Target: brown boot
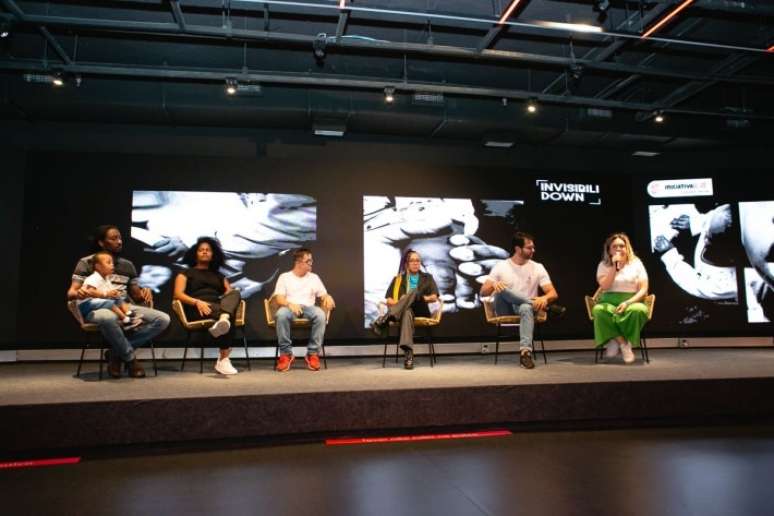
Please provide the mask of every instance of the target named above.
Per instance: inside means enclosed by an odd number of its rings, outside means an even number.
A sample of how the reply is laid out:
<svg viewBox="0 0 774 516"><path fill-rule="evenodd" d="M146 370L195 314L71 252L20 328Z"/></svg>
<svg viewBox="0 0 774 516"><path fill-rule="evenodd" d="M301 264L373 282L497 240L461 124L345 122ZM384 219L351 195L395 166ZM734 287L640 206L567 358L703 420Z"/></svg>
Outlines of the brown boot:
<svg viewBox="0 0 774 516"><path fill-rule="evenodd" d="M109 363L107 368L109 375L113 378L121 378L122 372L122 361L117 357L113 356L111 350L105 350L105 360Z"/></svg>
<svg viewBox="0 0 774 516"><path fill-rule="evenodd" d="M133 378L142 378L146 376L146 374L139 361L135 357L135 359L128 363L129 371L129 376Z"/></svg>

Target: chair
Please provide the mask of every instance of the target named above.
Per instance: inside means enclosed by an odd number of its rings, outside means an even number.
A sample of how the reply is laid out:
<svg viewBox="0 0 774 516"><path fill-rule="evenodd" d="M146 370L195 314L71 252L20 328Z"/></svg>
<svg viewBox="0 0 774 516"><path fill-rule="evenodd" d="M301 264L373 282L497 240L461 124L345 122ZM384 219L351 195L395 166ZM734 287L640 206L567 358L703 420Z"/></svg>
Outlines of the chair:
<svg viewBox="0 0 774 516"><path fill-rule="evenodd" d="M70 300L67 304L68 309L75 319L82 331L86 333L87 337L81 349L81 353L75 377L80 377L80 375L86 351L95 338L99 338L99 380L103 379L103 365L105 361L104 352L108 347L104 338L101 334L98 324L86 322L78 308L76 300ZM151 350L154 373L154 377L158 375L155 353L154 343L151 339L148 344ZM153 301L151 301L148 307L153 308Z"/></svg>
<svg viewBox="0 0 774 516"><path fill-rule="evenodd" d="M520 315L508 315L500 316L496 315L494 308L494 296L489 296L481 298L484 310L486 321L489 324L495 325L497 329L495 356L495 366L498 362L500 340L502 327L511 328L520 328ZM547 366L547 358L540 325L547 321L547 312L543 311L538 311L535 317L535 337L533 341L540 341L544 362Z"/></svg>
<svg viewBox="0 0 774 516"><path fill-rule="evenodd" d="M172 310L177 316L181 324L187 333L186 343L183 357L181 365L181 371L184 370L189 342L193 333L206 331L217 321L214 319L206 319L189 321L186 314L182 303L178 300L172 300ZM245 300L241 300L239 305L235 314L234 329L240 331L248 370L251 370L251 366L245 331L245 322L246 304ZM200 347L200 374L203 373L204 351L205 347L203 343Z"/></svg>
<svg viewBox="0 0 774 516"><path fill-rule="evenodd" d="M589 320L594 321L593 308L596 303L601 290L599 288L592 296L584 296L584 300ZM650 321L652 317L655 303L655 294L650 294L643 299L643 303L647 306L648 310L647 320ZM649 352L648 352L646 339L641 333L640 337L641 343L640 348L643 359L645 363L649 363ZM603 347L599 346L595 348L595 362L597 364L603 353Z"/></svg>
<svg viewBox="0 0 774 516"><path fill-rule="evenodd" d="M415 330L425 327L427 340L428 350L430 357L430 364L432 368L437 361L437 358L432 337L432 328L440 324L443 313L443 301L439 298L437 302L432 304L437 305L430 317L415 317L414 322ZM383 368L386 367L387 348L389 344L389 340L385 340L383 354ZM399 341L395 342L395 362L398 363L399 351ZM400 321L391 321L388 327L399 327ZM386 305L380 302L380 311L386 310Z"/></svg>
<svg viewBox="0 0 774 516"><path fill-rule="evenodd" d="M276 313L279 307L275 299L276 296L272 295L269 299L264 299L264 306L267 325L272 328L276 328ZM303 318L294 318L291 324L291 329L306 328L311 328L312 323L309 319ZM321 353L323 360L324 368L327 369L327 361L325 349L324 339L321 345ZM326 320L325 324L327 326L330 320L331 310L324 309ZM279 342L276 343L275 350L275 365L279 355ZM319 304L319 297L317 301Z"/></svg>

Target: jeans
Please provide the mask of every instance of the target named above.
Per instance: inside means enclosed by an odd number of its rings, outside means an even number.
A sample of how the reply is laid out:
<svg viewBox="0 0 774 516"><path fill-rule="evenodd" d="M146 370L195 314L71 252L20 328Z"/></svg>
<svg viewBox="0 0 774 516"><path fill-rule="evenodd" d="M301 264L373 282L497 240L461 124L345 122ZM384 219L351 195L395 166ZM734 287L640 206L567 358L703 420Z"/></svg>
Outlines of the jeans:
<svg viewBox="0 0 774 516"><path fill-rule="evenodd" d="M89 314L89 313L99 309L110 309L117 304L118 300L114 299L100 298L87 298L77 305L80 312L85 321Z"/></svg>
<svg viewBox="0 0 774 516"><path fill-rule="evenodd" d="M318 353L323 341L326 323L326 316L324 311L318 306L302 306L303 313L300 317L308 319L312 324L309 341L307 348L307 354ZM279 346L281 354L292 354L291 326L294 318L297 318L288 307L283 306L278 309L276 313L276 327Z"/></svg>
<svg viewBox="0 0 774 516"><path fill-rule="evenodd" d="M134 350L152 339L166 329L170 322L169 314L143 306L131 305L131 310L142 317L143 323L129 337L125 334L116 314L106 307L93 311L86 316L86 321L98 325L101 333L110 346L113 354L124 361L130 361L134 359Z"/></svg>
<svg viewBox="0 0 774 516"><path fill-rule="evenodd" d="M500 316L515 315L520 315L520 326L519 330L520 340L520 350L527 349L532 351L533 345L534 321L534 310L531 300L520 296L509 290L505 290L494 295L494 306L496 315Z"/></svg>

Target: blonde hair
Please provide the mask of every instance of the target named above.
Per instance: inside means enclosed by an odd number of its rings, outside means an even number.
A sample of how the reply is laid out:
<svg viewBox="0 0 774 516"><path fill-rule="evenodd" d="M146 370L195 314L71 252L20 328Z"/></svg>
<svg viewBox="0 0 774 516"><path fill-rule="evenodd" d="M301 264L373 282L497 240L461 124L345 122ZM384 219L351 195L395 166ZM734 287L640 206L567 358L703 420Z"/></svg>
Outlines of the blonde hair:
<svg viewBox="0 0 774 516"><path fill-rule="evenodd" d="M635 254L629 238L625 233L621 232L611 234L607 237L604 243L602 253L602 261L605 265L610 266L613 264L609 252L609 248L615 239L621 239L624 243L627 256L626 259L626 263L630 263L639 259Z"/></svg>

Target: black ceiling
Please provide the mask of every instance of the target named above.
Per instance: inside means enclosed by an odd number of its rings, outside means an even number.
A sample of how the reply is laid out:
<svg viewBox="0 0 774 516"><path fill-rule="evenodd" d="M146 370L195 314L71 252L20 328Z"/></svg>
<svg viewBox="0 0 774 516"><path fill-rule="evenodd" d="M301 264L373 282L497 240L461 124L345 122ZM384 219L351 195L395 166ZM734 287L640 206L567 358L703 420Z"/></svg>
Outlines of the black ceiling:
<svg viewBox="0 0 774 516"><path fill-rule="evenodd" d="M671 150L765 143L774 125L774 52L765 51L774 45L774 1L694 0L648 39L641 34L681 6L685 0L661 1L521 0L505 24L497 23L511 0L346 0L341 10L339 0L276 1L218 0L87 0L31 1L0 0L0 22L11 30L0 42L0 119L4 125L46 121L267 129L311 132L316 125L340 126L347 135L481 143L486 140L601 148ZM602 33L578 32L577 23L601 27ZM237 95L225 94L227 79L238 82ZM395 88L395 102L385 103L385 88ZM66 81L61 88L50 83L57 73ZM525 105L536 101L538 113L527 114ZM656 112L664 112L664 124L653 120ZM577 24L569 28L550 23Z"/></svg>

